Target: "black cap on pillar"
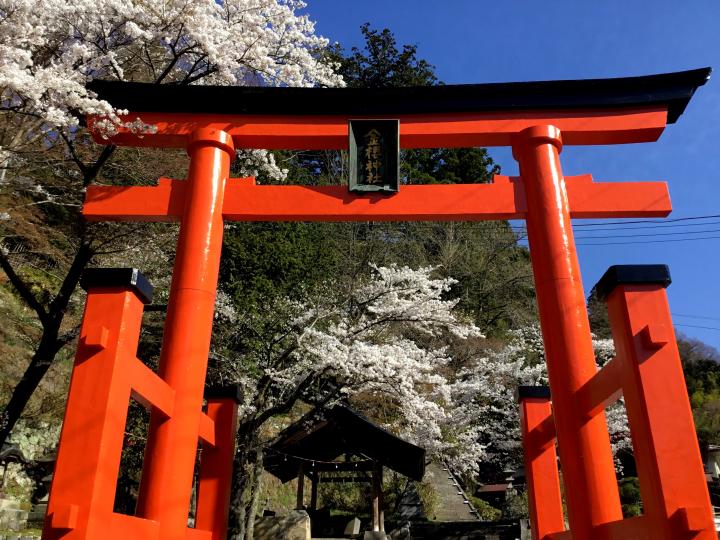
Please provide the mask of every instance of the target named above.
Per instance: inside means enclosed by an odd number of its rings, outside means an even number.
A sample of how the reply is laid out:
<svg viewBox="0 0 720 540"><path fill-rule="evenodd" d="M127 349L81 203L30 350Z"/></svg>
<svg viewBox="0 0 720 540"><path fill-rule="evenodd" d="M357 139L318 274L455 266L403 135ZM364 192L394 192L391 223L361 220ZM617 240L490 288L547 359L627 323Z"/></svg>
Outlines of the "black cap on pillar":
<svg viewBox="0 0 720 540"><path fill-rule="evenodd" d="M649 265L614 265L609 268L595 286L596 293L600 299L606 299L618 285L635 284L658 284L665 288L671 283L670 271L668 265L658 264L651 264Z"/></svg>
<svg viewBox="0 0 720 540"><path fill-rule="evenodd" d="M532 398L547 399L549 400L551 397L551 392L549 386L518 386L516 393L516 398L519 403L524 399Z"/></svg>
<svg viewBox="0 0 720 540"><path fill-rule="evenodd" d="M81 287L87 291L96 288L126 287L134 291L144 304L149 304L152 300L153 292L154 288L143 274L137 268L90 268L84 272L80 282Z"/></svg>
<svg viewBox="0 0 720 540"><path fill-rule="evenodd" d="M213 386L206 388L204 396L206 400L221 399L232 399L238 404L242 403L243 399L243 394L240 385L230 385L226 386Z"/></svg>

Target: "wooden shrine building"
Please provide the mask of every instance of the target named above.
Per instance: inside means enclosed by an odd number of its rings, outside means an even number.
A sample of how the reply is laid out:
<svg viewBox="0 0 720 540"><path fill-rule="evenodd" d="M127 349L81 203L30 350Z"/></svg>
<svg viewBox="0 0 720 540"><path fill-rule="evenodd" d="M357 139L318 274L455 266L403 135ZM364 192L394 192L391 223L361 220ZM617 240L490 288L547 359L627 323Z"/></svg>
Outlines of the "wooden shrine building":
<svg viewBox="0 0 720 540"><path fill-rule="evenodd" d="M384 531L384 519L382 489L383 468L386 467L411 479L419 481L423 478L425 470L425 450L396 436L344 405L337 405L327 410L314 410L284 430L265 451L264 468L283 482L298 478L297 509L304 508L305 495L304 491L305 477L311 480L310 510L317 510L318 483L323 482L345 481L350 482L372 482L372 525L374 531Z"/></svg>

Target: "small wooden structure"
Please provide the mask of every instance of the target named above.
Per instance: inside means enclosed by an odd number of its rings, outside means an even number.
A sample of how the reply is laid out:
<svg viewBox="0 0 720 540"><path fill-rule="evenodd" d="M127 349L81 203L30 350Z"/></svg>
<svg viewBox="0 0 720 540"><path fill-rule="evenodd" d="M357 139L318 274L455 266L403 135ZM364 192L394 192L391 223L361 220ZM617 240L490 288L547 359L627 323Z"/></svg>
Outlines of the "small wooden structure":
<svg viewBox="0 0 720 540"><path fill-rule="evenodd" d="M323 478L323 474L348 473L342 480L350 482L372 481L372 531L384 531L384 516L382 487L383 469L387 467L414 480L422 480L425 470L425 450L396 436L344 405L336 405L328 410L313 410L281 433L273 444L267 448L264 463L265 469L283 482L298 478L297 509L304 509L304 486L306 476L311 482L310 508L316 511L318 483L338 481L337 477Z"/></svg>

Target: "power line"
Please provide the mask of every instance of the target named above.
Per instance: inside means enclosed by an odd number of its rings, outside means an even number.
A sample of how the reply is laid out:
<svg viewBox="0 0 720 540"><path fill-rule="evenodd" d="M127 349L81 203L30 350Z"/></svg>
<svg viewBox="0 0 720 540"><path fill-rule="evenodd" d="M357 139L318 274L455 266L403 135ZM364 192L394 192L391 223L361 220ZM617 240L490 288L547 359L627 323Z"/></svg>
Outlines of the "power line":
<svg viewBox="0 0 720 540"><path fill-rule="evenodd" d="M698 329L702 329L716 331L720 331L720 327L710 327L693 325L681 324L677 324L676 322L675 326L686 327Z"/></svg>
<svg viewBox="0 0 720 540"><path fill-rule="evenodd" d="M684 223L680 224L664 223L659 222L653 225L628 227L618 227L596 228L589 232L604 231L618 231L629 230L631 231L649 229L662 229L682 227L696 227L714 225L720 224L720 221L710 221L712 222L694 223ZM526 226L516 225L511 225L512 228L517 230L521 229L524 230ZM599 223L595 224L585 224L588 225L596 225L600 226L604 223ZM578 224L574 224L574 226L578 226Z"/></svg>
<svg viewBox="0 0 720 540"><path fill-rule="evenodd" d="M678 242L716 239L720 237L714 235L712 236L694 237L690 235L719 233L720 229L710 229L708 230L664 232L620 235L598 235L586 236L581 234L575 237L578 246L593 246L636 244ZM512 226L508 227L504 223L484 222L463 223L459 230L484 230L488 236L497 238L498 233L512 232L525 236L526 230L523 226ZM608 242L582 242L582 240L609 240L631 238L653 238L684 235L684 238L655 240ZM429 229L441 227L442 223L414 223L410 228L421 229ZM400 228L386 223L379 226L374 224L373 228L389 231L396 230ZM706 219L716 216L690 216L682 218L677 218L673 221ZM679 227L711 225L718 222L705 223L674 225L670 224L671 227ZM656 228L652 227L643 227L629 228L629 232L643 228ZM622 229L596 229L587 232L595 232L599 230L624 230ZM660 223L644 220L637 223ZM526 238L518 238L517 242L523 242ZM592 225L602 225L600 224L588 224Z"/></svg>
<svg viewBox="0 0 720 540"><path fill-rule="evenodd" d="M639 224L660 224L705 219L720 218L720 214L715 215L693 216L678 218L665 219L661 221L659 220L652 220L648 219L642 220L615 221L611 221L596 223L577 223L573 225L576 227L587 227L607 225L616 225Z"/></svg>
<svg viewBox="0 0 720 540"><path fill-rule="evenodd" d="M672 313L672 315L678 317L682 317L698 319L716 321L720 321L720 318L710 317L704 316L692 315L676 313Z"/></svg>
<svg viewBox="0 0 720 540"><path fill-rule="evenodd" d="M648 229L652 230L659 229L698 227L714 225L720 224L720 221L714 221L694 223L676 223L653 221L647 221L648 225L632 226L602 227L606 224L612 224L612 222L606 222L582 224L574 223L572 227L578 227L582 226L589 227L596 227L589 232L602 231L631 231ZM526 225L517 225L509 224L515 230L522 230L526 229Z"/></svg>
<svg viewBox="0 0 720 540"><path fill-rule="evenodd" d="M577 236L576 239L602 239L623 238L646 237L671 236L675 235L702 234L715 233L720 232L720 229L711 229L713 230L695 231L686 231L662 233L631 234L629 235L611 235L589 236Z"/></svg>
<svg viewBox="0 0 720 540"><path fill-rule="evenodd" d="M674 239L652 240L646 240L622 242L594 243L587 243L585 242L577 243L578 246L598 246L617 245L640 244L660 243L677 242L685 242L703 240L720 239L720 236L711 236L709 237Z"/></svg>
<svg viewBox="0 0 720 540"><path fill-rule="evenodd" d="M606 221L595 223L574 223L572 227L600 227L588 232L605 231L632 231L646 229L657 229L681 227L696 227L720 224L720 220L702 223L688 223L676 224L680 221L697 220L720 218L720 214L716 215L698 216L691 216L660 221L656 220L612 221ZM506 220L482 220L478 222L466 222L462 221L450 223L462 224L465 229L476 229L480 228L502 230L511 230L515 232L526 233L526 225L514 225ZM431 223L413 222L414 228L434 228L446 222L435 222ZM698 234L716 231L686 231L687 234ZM640 224L645 226L633 227L624 227L630 224ZM606 225L623 225L623 227L603 227ZM682 234L681 232L665 234ZM378 223L373 225L377 227Z"/></svg>
<svg viewBox="0 0 720 540"><path fill-rule="evenodd" d="M720 229L687 232L662 233L619 235L613 235L575 236L575 240L581 240L575 244L578 246L591 246L638 244L676 242L719 239L720 236L711 236L695 237L687 235L700 234L707 234L720 232ZM622 241L616 242L585 242L582 240L609 240L631 238L653 238L671 236L676 236L678 235L685 235L683 238L667 238L655 240ZM505 237L492 234L496 231L487 231L488 237L497 239ZM527 242L527 237L523 235L522 237L515 239L519 242ZM518 231L512 231L517 234L522 234Z"/></svg>
<svg viewBox="0 0 720 540"><path fill-rule="evenodd" d="M684 235L706 234L720 232L720 229L712 229L708 230L667 232L651 233L647 234L613 235L576 236L575 239L604 239L638 237L646 237ZM459 227L459 231L470 230L483 230L488 233L498 233L513 232L524 236L528 231L524 228L505 228L507 227L489 225L484 222L478 223L469 223L463 222L463 226ZM415 222L409 229L437 229L441 227L442 221L435 224ZM404 232L401 226L386 224L372 226L374 230ZM629 229L608 229L620 231ZM597 231L582 231L593 233ZM629 231L637 230L631 228ZM698 224L701 225L711 225L709 224Z"/></svg>

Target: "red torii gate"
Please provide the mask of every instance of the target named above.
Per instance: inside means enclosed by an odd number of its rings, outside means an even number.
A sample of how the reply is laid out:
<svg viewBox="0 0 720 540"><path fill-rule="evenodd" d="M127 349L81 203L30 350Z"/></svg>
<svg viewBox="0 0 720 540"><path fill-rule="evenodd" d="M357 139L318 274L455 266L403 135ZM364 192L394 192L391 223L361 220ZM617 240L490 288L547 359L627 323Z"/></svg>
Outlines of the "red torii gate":
<svg viewBox="0 0 720 540"><path fill-rule="evenodd" d="M186 148L191 159L187 180L161 179L156 187L89 186L83 212L88 220L180 221L181 225L158 374L148 369L135 356L143 306L152 289L137 271L95 270L84 281L88 296L43 538L222 539L226 531L236 409L231 394L209 395L207 410L203 413L203 393L222 240L223 220L256 221L491 220L526 219L553 402L551 435L539 446L544 449L557 437L565 484L570 530L565 532L561 507L548 522L533 516L535 538L635 538L636 522L623 521L603 408L582 409L579 395L597 373L570 218L662 217L672 210L665 183L597 183L588 175L564 178L558 157L564 145L613 144L654 141L682 113L694 91L708 79L710 69L635 78L367 90L326 89L181 87L127 83L95 83L98 95L158 128L156 133L139 136L124 130L110 140L119 145ZM229 179L235 148L294 149L347 149L348 121L354 118L399 118L400 142L403 148L510 146L521 167L518 179L498 175L491 184L403 186L397 195L351 194L346 187L257 186L252 179ZM153 410L136 516L112 513L127 405L131 394ZM709 497L693 488L682 525L692 538L715 539ZM203 443L195 529L187 526L198 439ZM647 477L653 486L641 485L647 509L663 494L662 476L653 469ZM682 443L691 457L681 474L695 478L703 474L695 439ZM557 479L545 452L536 479ZM530 482L531 493L548 485ZM663 397L643 394L640 400ZM90 130L98 119L88 118Z"/></svg>

